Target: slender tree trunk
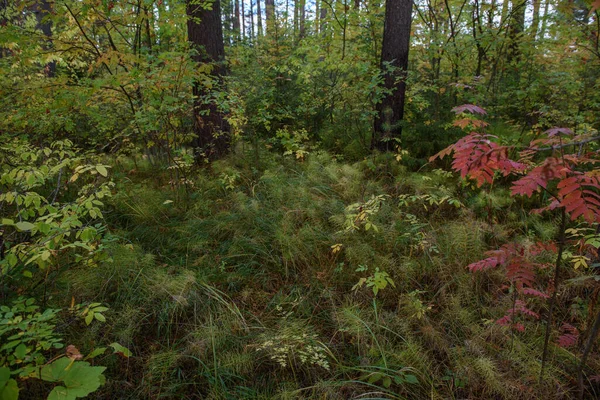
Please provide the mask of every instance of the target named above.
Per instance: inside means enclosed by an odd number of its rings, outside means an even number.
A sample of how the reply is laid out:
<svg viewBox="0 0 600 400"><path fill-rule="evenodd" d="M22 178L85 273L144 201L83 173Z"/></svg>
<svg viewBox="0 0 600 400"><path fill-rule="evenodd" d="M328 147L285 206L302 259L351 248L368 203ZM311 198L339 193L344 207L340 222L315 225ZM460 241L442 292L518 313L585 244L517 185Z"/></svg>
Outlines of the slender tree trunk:
<svg viewBox="0 0 600 400"><path fill-rule="evenodd" d="M509 44L507 58L508 63L519 60L521 55L520 46L521 40L521 36L524 31L524 26L526 6L526 0L514 0L510 2L512 6L511 11L511 17L509 29Z"/></svg>
<svg viewBox="0 0 600 400"><path fill-rule="evenodd" d="M381 61L381 68L384 75L385 88L391 92L384 97L377 107L378 114L375 121L373 137L371 147L383 151L387 151L393 148L391 140L400 138L402 130L400 124L403 119L406 88L406 76L410 43L411 19L413 0L387 0L386 6ZM395 69L391 72L387 70L387 63Z"/></svg>
<svg viewBox="0 0 600 400"><path fill-rule="evenodd" d="M250 37L252 40L255 36L254 12L253 4L252 0L250 0L250 16Z"/></svg>
<svg viewBox="0 0 600 400"><path fill-rule="evenodd" d="M257 8L257 20L258 36L262 36L263 35L262 18L261 5L260 0L256 0Z"/></svg>
<svg viewBox="0 0 600 400"><path fill-rule="evenodd" d="M0 27L5 27L8 23L8 19L6 15L7 6L8 4L8 0L0 0ZM0 47L0 59L4 57L4 54L5 50L1 45Z"/></svg>
<svg viewBox="0 0 600 400"><path fill-rule="evenodd" d="M544 38L546 32L549 4L550 0L545 0L544 6L544 10L542 20L542 26L539 33L538 37L542 39Z"/></svg>
<svg viewBox="0 0 600 400"><path fill-rule="evenodd" d="M234 15L233 24L234 36L238 42L241 38L240 25L240 2L239 0L235 0L234 9Z"/></svg>
<svg viewBox="0 0 600 400"><path fill-rule="evenodd" d="M540 4L540 0L533 0L533 10L532 23L530 29L530 34L531 38L535 41L539 27Z"/></svg>
<svg viewBox="0 0 600 400"><path fill-rule="evenodd" d="M274 28L275 22L276 24L275 17L275 4L274 0L265 0L266 29L267 33L271 33L271 32Z"/></svg>
<svg viewBox="0 0 600 400"><path fill-rule="evenodd" d="M42 47L45 51L49 51L52 47L52 23L47 19L51 15L52 9L51 4L46 0L41 0L35 4L34 9L37 22L37 29L40 29L43 33L46 39L45 43ZM44 74L48 77L54 77L56 70L56 61L51 61L45 65Z"/></svg>
<svg viewBox="0 0 600 400"><path fill-rule="evenodd" d="M197 53L192 59L199 64L213 64L211 74L219 83L226 72L224 61L225 54L221 21L220 0L203 0L207 3L194 4L189 0L187 4L188 26L188 38ZM194 132L196 136L193 143L198 161L205 159L216 159L227 151L229 143L229 126L223 115L214 102L206 99L209 91L201 82L195 82L193 89L194 99Z"/></svg>
<svg viewBox="0 0 600 400"><path fill-rule="evenodd" d="M242 27L241 38L244 39L246 35L246 23L245 4L244 6L245 0L241 0L241 4L242 22Z"/></svg>
<svg viewBox="0 0 600 400"><path fill-rule="evenodd" d="M319 19L319 31L323 34L324 34L326 26L327 12L327 8L328 6L324 1L320 0L316 0L321 2L320 14Z"/></svg>
<svg viewBox="0 0 600 400"><path fill-rule="evenodd" d="M299 37L301 38L305 37L306 32L305 31L306 8L306 0L301 0L299 1L300 11L300 16L299 33Z"/></svg>

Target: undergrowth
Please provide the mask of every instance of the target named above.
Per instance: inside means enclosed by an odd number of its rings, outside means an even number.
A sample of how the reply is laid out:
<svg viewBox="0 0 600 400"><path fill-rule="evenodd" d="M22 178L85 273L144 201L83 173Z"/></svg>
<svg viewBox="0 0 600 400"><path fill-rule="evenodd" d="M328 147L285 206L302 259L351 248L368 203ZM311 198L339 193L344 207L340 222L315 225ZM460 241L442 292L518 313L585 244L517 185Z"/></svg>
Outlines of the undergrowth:
<svg viewBox="0 0 600 400"><path fill-rule="evenodd" d="M56 295L90 299L111 305L102 329L87 329L81 342L92 344L104 336L115 337L135 354L127 363L108 365L109 382L98 394L98 398L247 399L347 398L432 399L461 398L569 398L572 388L569 376L577 362L572 352L555 347L546 380L552 384L538 386L536 379L541 364L538 355L543 337L542 324L532 325L522 334L493 323L508 306L498 292L504 276L496 271L473 276L465 267L510 238L549 238L554 234L551 221L523 213L501 188L481 194L440 171L409 172L388 155L378 156L352 164L338 161L328 153L316 151L298 161L264 152L256 164L253 150L238 152L194 174L186 185L170 185L166 168L142 161L121 160L113 166L117 189L105 214L115 240L108 249L112 261L95 268L82 267L69 270L61 279ZM563 296L575 300L582 289L574 283ZM385 286L376 278L387 279Z"/></svg>

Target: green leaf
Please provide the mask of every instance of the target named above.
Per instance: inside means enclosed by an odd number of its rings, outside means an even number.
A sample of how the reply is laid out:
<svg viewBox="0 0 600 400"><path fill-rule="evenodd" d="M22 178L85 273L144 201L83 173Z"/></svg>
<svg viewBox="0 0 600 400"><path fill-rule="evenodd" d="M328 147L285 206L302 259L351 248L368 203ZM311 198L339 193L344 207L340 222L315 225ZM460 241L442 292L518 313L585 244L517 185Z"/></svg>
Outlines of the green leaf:
<svg viewBox="0 0 600 400"><path fill-rule="evenodd" d="M17 358L21 360L24 359L27 353L27 348L25 344L22 343L16 347L14 353L14 354Z"/></svg>
<svg viewBox="0 0 600 400"><path fill-rule="evenodd" d="M18 398L19 389L16 380L10 378L10 370L6 367L0 367L0 399L5 400L17 400Z"/></svg>
<svg viewBox="0 0 600 400"><path fill-rule="evenodd" d="M106 322L106 320L104 316L100 313L96 312L93 313L95 319L101 322Z"/></svg>
<svg viewBox="0 0 600 400"><path fill-rule="evenodd" d="M404 379L407 383L414 384L418 384L418 380L416 377L416 376L409 374L405 375L404 374Z"/></svg>
<svg viewBox="0 0 600 400"><path fill-rule="evenodd" d="M115 343L110 344L110 348L111 346L114 350L114 353L118 353L122 355L127 358L128 358L133 355L132 354L131 351L127 348L115 342Z"/></svg>
<svg viewBox="0 0 600 400"><path fill-rule="evenodd" d="M106 368L104 367L92 367L89 363L81 361L79 362L72 362L67 358L61 358L46 366L42 370L42 379L52 381L50 382L62 381L65 385L55 387L49 395L47 400L73 400L84 397L97 390L101 385L105 383L105 379L102 374Z"/></svg>
<svg viewBox="0 0 600 400"><path fill-rule="evenodd" d="M90 359L92 359L100 355L104 354L107 349L106 347L101 347L94 349L92 352L85 357L85 360Z"/></svg>
<svg viewBox="0 0 600 400"><path fill-rule="evenodd" d="M86 316L85 319L85 321L86 325L90 325L94 318L94 313L93 311L89 311Z"/></svg>
<svg viewBox="0 0 600 400"><path fill-rule="evenodd" d="M108 172L106 168L107 167L105 167L101 165L97 165L96 168L96 169L100 175L104 176L102 177L106 177L108 176Z"/></svg>
<svg viewBox="0 0 600 400"><path fill-rule="evenodd" d="M15 224L18 230L23 231L29 231L35 227L35 225L29 222L25 221L22 221Z"/></svg>

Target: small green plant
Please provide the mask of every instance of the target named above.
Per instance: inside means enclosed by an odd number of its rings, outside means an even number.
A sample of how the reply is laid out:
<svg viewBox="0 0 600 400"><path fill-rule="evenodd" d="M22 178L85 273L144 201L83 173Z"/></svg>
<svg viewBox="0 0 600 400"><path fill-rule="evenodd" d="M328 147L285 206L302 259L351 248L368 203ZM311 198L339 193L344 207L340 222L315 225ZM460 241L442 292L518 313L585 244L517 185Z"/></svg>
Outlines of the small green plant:
<svg viewBox="0 0 600 400"><path fill-rule="evenodd" d="M309 153L307 143L309 139L308 132L304 129L295 130L291 131L286 128L284 128L277 130L276 137L284 150L284 155L294 155L297 160L304 160Z"/></svg>
<svg viewBox="0 0 600 400"><path fill-rule="evenodd" d="M5 305L0 307L0 339L3 344L0 348L0 366L8 367L13 369L12 374L28 375L45 362L43 352L53 349L59 349L64 346L61 340L55 332L57 320L57 315L60 310L54 309L47 309L41 312L34 299L18 298L10 307Z"/></svg>
<svg viewBox="0 0 600 400"><path fill-rule="evenodd" d="M389 197L388 195L373 195L368 201L359 203L352 204L346 207L345 212L345 231L349 232L358 231L362 228L366 231L372 230L375 232L379 232L379 228L374 223L371 219L374 215L378 213L382 205Z"/></svg>
<svg viewBox="0 0 600 400"><path fill-rule="evenodd" d="M367 287L372 289L374 297L375 295L376 297L380 290L384 289L389 285L395 288L395 284L394 282L387 272L378 270L380 268L376 268L374 272L370 275L365 277L361 277L357 283L352 288L353 291L358 291L363 285ZM368 271L368 267L361 265L356 270L356 272L363 272Z"/></svg>
<svg viewBox="0 0 600 400"><path fill-rule="evenodd" d="M240 174L239 172L234 170L229 170L231 171L226 171L220 174L220 175L219 179L221 184L225 189L229 190L233 190L235 189L240 178Z"/></svg>
<svg viewBox="0 0 600 400"><path fill-rule="evenodd" d="M257 347L257 351L265 352L271 360L275 361L280 367L285 368L292 364L296 364L308 366L319 366L329 371L330 367L327 355L329 351L325 345L319 341L317 335L304 332L297 332L291 329L283 329L283 331L272 335L263 335L261 343Z"/></svg>
<svg viewBox="0 0 600 400"><path fill-rule="evenodd" d="M66 346L65 353L46 361L46 353L65 347L57 331L57 320L60 309L47 309L42 312L33 299L18 298L11 306L0 306L0 339L3 344L0 348L0 399L17 400L20 391L16 377L20 380L39 379L46 382L59 384L48 394L48 400L71 400L84 397L97 390L105 381L103 374L105 367L92 366L83 360L91 359L105 353L106 347L95 348L85 358L74 345ZM105 317L98 318L101 312L109 309L97 303L93 303L88 306L72 306L71 310L83 310L79 315L84 316L87 325L90 321L89 316L100 321ZM129 358L131 351L117 343L111 343L114 353Z"/></svg>

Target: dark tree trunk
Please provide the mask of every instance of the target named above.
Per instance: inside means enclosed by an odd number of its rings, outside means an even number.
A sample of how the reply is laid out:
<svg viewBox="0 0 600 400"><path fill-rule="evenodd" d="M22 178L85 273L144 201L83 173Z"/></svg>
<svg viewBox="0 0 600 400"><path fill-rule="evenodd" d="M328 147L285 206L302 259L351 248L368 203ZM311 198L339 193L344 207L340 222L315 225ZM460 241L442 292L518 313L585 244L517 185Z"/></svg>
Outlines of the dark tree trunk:
<svg viewBox="0 0 600 400"><path fill-rule="evenodd" d="M256 0L257 8L257 20L258 36L262 36L263 34L262 20L262 16L260 0Z"/></svg>
<svg viewBox="0 0 600 400"><path fill-rule="evenodd" d="M267 34L268 33L274 29L275 19L275 4L274 0L265 0L266 25Z"/></svg>
<svg viewBox="0 0 600 400"><path fill-rule="evenodd" d="M240 38L240 7L239 0L235 0L234 11L234 17L233 24L234 36L239 42Z"/></svg>
<svg viewBox="0 0 600 400"><path fill-rule="evenodd" d="M320 25L319 29L322 35L325 31L327 14L327 10L328 4L321 0L317 0L317 1L321 1L321 6L319 19Z"/></svg>
<svg viewBox="0 0 600 400"><path fill-rule="evenodd" d="M52 11L50 3L46 0L41 0L34 5L34 10L37 22L37 29L40 29L43 33L46 39L45 43L42 47L45 51L49 51L52 47L52 24L48 17ZM44 69L44 74L48 77L54 77L56 69L56 61L52 61L46 65Z"/></svg>
<svg viewBox="0 0 600 400"><path fill-rule="evenodd" d="M305 35L305 29L306 9L306 0L300 0L299 3L300 11L299 9L300 14L299 35L300 38L303 38Z"/></svg>
<svg viewBox="0 0 600 400"><path fill-rule="evenodd" d="M187 4L188 26L188 39L197 53L193 58L199 65L209 63L213 64L212 75L220 82L226 71L224 64L224 46L220 12L220 0L214 0L210 5L206 0L206 3L193 4L188 0ZM214 159L222 155L227 151L229 143L229 125L215 103L206 99L209 92L201 83L197 82L193 86L194 102L194 132L196 136L193 143L196 152L197 160L206 159Z"/></svg>
<svg viewBox="0 0 600 400"><path fill-rule="evenodd" d="M510 63L514 61L519 61L521 53L520 48L521 36L524 31L524 26L526 6L526 0L514 0L510 2L512 6L511 11L511 18L509 24L509 44L507 57L507 61Z"/></svg>
<svg viewBox="0 0 600 400"><path fill-rule="evenodd" d="M533 12L532 21L530 29L530 34L532 39L535 41L539 27L540 4L540 0L533 0Z"/></svg>
<svg viewBox="0 0 600 400"><path fill-rule="evenodd" d="M410 42L411 19L413 0L387 0L385 13L384 30L381 59L381 66L384 77L385 88L392 92L382 99L381 103L377 105L378 114L375 120L373 137L371 147L383 151L387 151L393 148L392 139L401 137L401 128L400 124L403 118L406 87L406 73L408 66L408 59ZM386 64L390 63L395 69L391 72L387 71Z"/></svg>
<svg viewBox="0 0 600 400"><path fill-rule="evenodd" d="M255 36L254 21L254 11L253 4L252 0L250 0L250 10L249 14L250 20L250 37L252 40Z"/></svg>
<svg viewBox="0 0 600 400"><path fill-rule="evenodd" d="M246 16L245 13L245 4L244 6L245 0L241 0L241 5L242 23L242 36L241 34L242 39L244 39L246 35L246 25L245 20Z"/></svg>
<svg viewBox="0 0 600 400"><path fill-rule="evenodd" d="M8 19L6 15L7 4L8 0L0 0L0 27L5 27L8 23ZM0 58L4 57L4 54L5 50L1 45L0 47Z"/></svg>

